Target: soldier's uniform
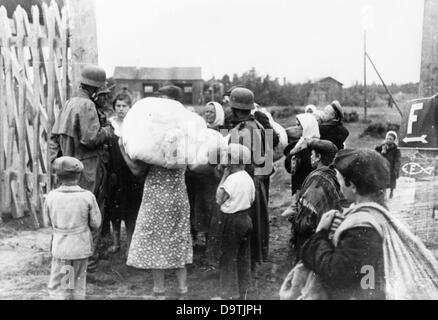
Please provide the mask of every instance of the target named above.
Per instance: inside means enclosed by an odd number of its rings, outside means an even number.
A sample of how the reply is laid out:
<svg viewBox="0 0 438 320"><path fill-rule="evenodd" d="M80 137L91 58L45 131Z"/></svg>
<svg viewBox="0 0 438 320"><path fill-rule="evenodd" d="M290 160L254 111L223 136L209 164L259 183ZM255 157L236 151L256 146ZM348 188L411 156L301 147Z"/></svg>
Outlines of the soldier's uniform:
<svg viewBox="0 0 438 320"><path fill-rule="evenodd" d="M68 156L73 157L79 160L83 163L84 167L79 183L81 188L91 191L95 196L102 212L104 208L106 176L105 159L105 152L104 147L113 134L113 130L110 126L102 127L99 115L95 104L91 99L90 93L81 87L75 96L68 101L57 118L53 127L50 144L51 162L61 156ZM95 67L88 67L83 70L82 75L81 83L95 88L99 88L105 86L106 74L102 69ZM94 271L98 257L96 249L91 260L89 271ZM95 248L99 240L100 230L93 234L94 242Z"/></svg>
<svg viewBox="0 0 438 320"><path fill-rule="evenodd" d="M269 216L268 207L269 177L272 171L266 169L265 162L268 153L265 147L270 145L266 139L264 127L255 119L253 115L249 114L248 116L239 119L233 118L234 127L230 132L230 143L237 142L246 146L251 152L252 163L247 165L245 169L253 178L256 190L255 200L252 208L251 217L253 225L253 230L251 238L251 259L253 269L256 263L267 261L269 250ZM254 107L254 95L250 90L243 88L235 88L231 93L230 100L231 108L243 110L252 110Z"/></svg>

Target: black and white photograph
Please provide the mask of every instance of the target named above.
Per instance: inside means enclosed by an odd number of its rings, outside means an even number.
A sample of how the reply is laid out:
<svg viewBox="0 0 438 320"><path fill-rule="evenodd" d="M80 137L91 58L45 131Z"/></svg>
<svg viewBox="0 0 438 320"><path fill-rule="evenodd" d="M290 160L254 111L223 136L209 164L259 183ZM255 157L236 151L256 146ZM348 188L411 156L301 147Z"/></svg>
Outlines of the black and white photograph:
<svg viewBox="0 0 438 320"><path fill-rule="evenodd" d="M266 301L294 308L287 300L438 300L438 0L0 0L0 300L142 300L144 304L157 303L177 318L266 317L276 309L263 309Z"/></svg>

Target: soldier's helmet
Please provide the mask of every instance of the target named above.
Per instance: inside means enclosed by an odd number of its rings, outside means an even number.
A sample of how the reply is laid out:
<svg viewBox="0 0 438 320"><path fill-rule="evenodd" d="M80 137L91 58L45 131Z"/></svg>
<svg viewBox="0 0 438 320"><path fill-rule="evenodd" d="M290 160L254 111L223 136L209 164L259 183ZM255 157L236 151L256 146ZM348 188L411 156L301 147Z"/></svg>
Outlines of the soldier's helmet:
<svg viewBox="0 0 438 320"><path fill-rule="evenodd" d="M100 88L105 86L106 82L106 74L104 70L103 69L96 66L87 66L82 70L81 77L81 83L92 87Z"/></svg>
<svg viewBox="0 0 438 320"><path fill-rule="evenodd" d="M250 110L254 109L254 95L252 91L248 89L239 87L234 89L233 89L230 96L231 108L243 110Z"/></svg>

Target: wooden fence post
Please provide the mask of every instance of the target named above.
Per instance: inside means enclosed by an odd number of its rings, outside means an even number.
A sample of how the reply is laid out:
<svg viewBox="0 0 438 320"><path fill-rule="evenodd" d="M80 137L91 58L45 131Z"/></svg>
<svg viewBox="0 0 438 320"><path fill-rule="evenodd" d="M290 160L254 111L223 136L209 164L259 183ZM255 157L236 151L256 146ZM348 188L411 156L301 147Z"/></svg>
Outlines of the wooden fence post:
<svg viewBox="0 0 438 320"><path fill-rule="evenodd" d="M4 211L11 212L14 218L22 217L28 211L35 227L47 225L47 219L42 213L43 195L51 190L51 168L49 156L49 146L50 136L55 117L68 98L71 76L69 52L70 48L67 11L64 6L62 16L56 3L52 2L50 6L42 2L43 24L40 18L40 12L37 6L32 6L32 22L30 22L27 12L19 6L14 10L13 19L9 19L5 7L0 5L0 217Z"/></svg>
<svg viewBox="0 0 438 320"><path fill-rule="evenodd" d="M72 74L71 84L75 90L78 86L81 72L84 65L91 64L97 64L98 62L97 37L95 0L67 0L67 8L69 16L70 40L72 56L71 54Z"/></svg>
<svg viewBox="0 0 438 320"><path fill-rule="evenodd" d="M18 148L19 166L18 164L17 185L18 193L16 196L18 201L16 205L17 209L17 217L24 217L24 209L26 204L25 183L26 161L25 132L26 128L25 109L25 90L24 79L25 75L24 56L24 30L22 12L21 6L18 6L14 14L14 19L17 32L17 58L19 65L19 73L17 78L18 92L18 103L17 107L18 123L18 139L19 143Z"/></svg>
<svg viewBox="0 0 438 320"><path fill-rule="evenodd" d="M5 46L4 41L1 37L0 33L0 225L2 222L2 213L4 209L4 205L5 183L4 179L5 163L5 157L4 132L4 116L6 111L5 98L4 91L5 93L4 76L3 72L4 66L3 52Z"/></svg>

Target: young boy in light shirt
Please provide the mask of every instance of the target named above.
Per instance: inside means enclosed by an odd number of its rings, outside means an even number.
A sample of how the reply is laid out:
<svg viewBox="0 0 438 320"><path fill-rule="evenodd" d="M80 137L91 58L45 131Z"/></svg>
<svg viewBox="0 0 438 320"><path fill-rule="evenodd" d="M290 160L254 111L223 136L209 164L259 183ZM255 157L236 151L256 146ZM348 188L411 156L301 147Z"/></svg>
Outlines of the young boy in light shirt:
<svg viewBox="0 0 438 320"><path fill-rule="evenodd" d="M251 154L248 148L239 144L230 144L228 147L228 163L225 169L224 174L217 190L216 199L221 211L223 228L222 237L220 264L220 295L219 299L243 299L246 297L250 278L250 238L253 226L250 216L250 211L255 198L255 186L252 178L245 170L245 164L251 163Z"/></svg>

